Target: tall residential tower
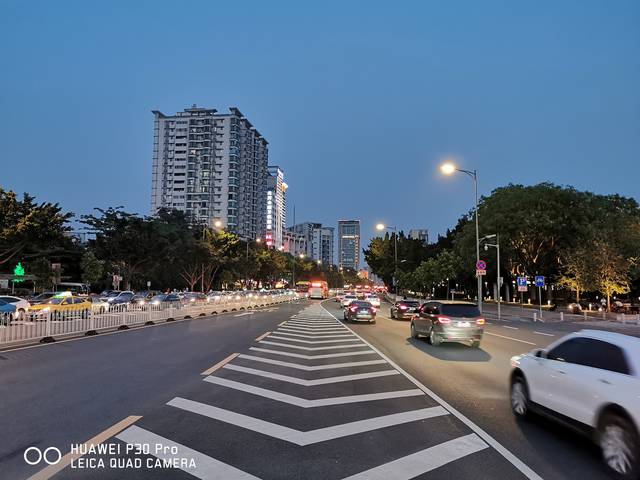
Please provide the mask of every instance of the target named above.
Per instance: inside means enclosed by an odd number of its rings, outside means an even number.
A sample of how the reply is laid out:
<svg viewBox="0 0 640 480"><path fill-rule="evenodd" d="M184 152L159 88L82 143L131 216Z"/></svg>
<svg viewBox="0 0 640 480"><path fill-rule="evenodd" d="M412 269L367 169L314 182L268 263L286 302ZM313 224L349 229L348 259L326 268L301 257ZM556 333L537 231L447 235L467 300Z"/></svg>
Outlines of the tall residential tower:
<svg viewBox="0 0 640 480"><path fill-rule="evenodd" d="M161 208L173 208L184 212L195 223L211 225L218 219L225 228L247 238L256 238L262 236L266 229L266 206L268 150L268 143L236 107L231 107L229 113L219 113L214 109L200 108L194 106L172 116L154 110L154 142L152 180L152 214Z"/></svg>
<svg viewBox="0 0 640 480"><path fill-rule="evenodd" d="M338 223L338 256L339 267L344 268L350 268L357 271L359 269L360 253L360 220L340 220Z"/></svg>

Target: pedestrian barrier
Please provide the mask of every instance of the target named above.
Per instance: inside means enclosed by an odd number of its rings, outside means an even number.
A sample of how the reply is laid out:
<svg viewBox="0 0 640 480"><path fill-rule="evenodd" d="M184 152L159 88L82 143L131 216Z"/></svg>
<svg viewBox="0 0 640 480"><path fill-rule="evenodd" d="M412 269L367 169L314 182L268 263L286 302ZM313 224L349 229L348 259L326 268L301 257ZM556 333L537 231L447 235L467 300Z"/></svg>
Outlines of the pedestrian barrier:
<svg viewBox="0 0 640 480"><path fill-rule="evenodd" d="M10 346L51 342L61 338L83 335L93 335L100 332L112 330L121 330L175 320L194 318L210 315L264 307L288 302L297 298L295 294L274 294L276 295L230 296L222 296L218 299L184 304L178 303L113 305L106 311L88 309L73 311L47 311L41 310L29 312L24 320L18 320L7 314L0 314L0 348Z"/></svg>

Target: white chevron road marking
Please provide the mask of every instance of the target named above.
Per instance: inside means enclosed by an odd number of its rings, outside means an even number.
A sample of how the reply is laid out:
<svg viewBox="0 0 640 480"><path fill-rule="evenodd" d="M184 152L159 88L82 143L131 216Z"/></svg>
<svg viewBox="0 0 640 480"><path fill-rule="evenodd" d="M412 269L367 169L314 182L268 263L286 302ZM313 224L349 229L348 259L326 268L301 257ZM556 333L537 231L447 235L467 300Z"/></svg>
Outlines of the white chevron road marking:
<svg viewBox="0 0 640 480"><path fill-rule="evenodd" d="M204 377L204 381L214 384L226 387L289 404L304 408L310 408L382 400L425 395L420 389L414 389L347 396L326 398L310 400L259 387L254 386L220 377L212 376Z"/></svg>
<svg viewBox="0 0 640 480"><path fill-rule="evenodd" d="M353 344L347 345L327 346L315 347L308 347L302 346L269 341L270 340L263 340L258 343L279 346L290 348L306 350L311 351L326 350L347 348L360 347L365 347L366 345L362 343Z"/></svg>
<svg viewBox="0 0 640 480"><path fill-rule="evenodd" d="M346 329L342 328L318 329L312 329L296 327L294 326L284 325L278 329L284 329L288 331L293 331L302 333L323 334L347 334L351 333Z"/></svg>
<svg viewBox="0 0 640 480"><path fill-rule="evenodd" d="M388 463L373 468L348 477L343 480L409 480L466 456L488 448L488 445L475 434L470 434L431 447Z"/></svg>
<svg viewBox="0 0 640 480"><path fill-rule="evenodd" d="M256 418L187 399L177 397L166 404L175 407L269 436L302 446L313 444L379 429L440 416L448 415L447 411L440 406L426 408L372 418L304 432Z"/></svg>
<svg viewBox="0 0 640 480"><path fill-rule="evenodd" d="M310 366L296 363L277 360L249 355L241 354L237 357L258 362L276 365L293 368L306 371L314 371L330 369L354 367L381 364L386 364L387 362L383 359L354 362L346 362L334 364L330 364Z"/></svg>
<svg viewBox="0 0 640 480"><path fill-rule="evenodd" d="M400 374L395 370L387 370L372 372L339 376L308 380L257 369L250 368L232 364L227 364L222 368L226 369L254 375L300 385L307 387L321 385L381 377Z"/></svg>
<svg viewBox="0 0 640 480"><path fill-rule="evenodd" d="M283 340L287 341L303 343L308 344L317 344L338 343L353 342L357 342L356 345L361 343L358 338L354 337L347 339L325 340L320 340L314 341L310 340L306 340L295 338L282 337L275 334L269 335L269 339Z"/></svg>
<svg viewBox="0 0 640 480"><path fill-rule="evenodd" d="M169 460L175 458L180 458L193 459L196 466L195 468L179 468L183 471L203 480L259 480L259 478L245 472L185 446L144 429L134 425L128 428L116 436L119 440L132 445L154 445L159 444L165 447L173 447L178 449L177 455L170 453L171 448L163 448L159 451L152 449L155 457Z"/></svg>
<svg viewBox="0 0 640 480"><path fill-rule="evenodd" d="M276 350L262 348L256 347L250 347L249 350L271 354L284 356L289 357L305 359L310 360L317 359L321 359L345 357L360 355L368 355L377 353L372 350L361 350L354 352L345 352L328 354L324 354L308 355Z"/></svg>
<svg viewBox="0 0 640 480"><path fill-rule="evenodd" d="M279 329L273 332L279 335L287 335L285 336L304 338L313 339L320 338L318 339L327 338L341 338L350 337L356 339L358 338L350 334L335 334L325 335L321 334L313 335L297 333L291 333L286 329Z"/></svg>

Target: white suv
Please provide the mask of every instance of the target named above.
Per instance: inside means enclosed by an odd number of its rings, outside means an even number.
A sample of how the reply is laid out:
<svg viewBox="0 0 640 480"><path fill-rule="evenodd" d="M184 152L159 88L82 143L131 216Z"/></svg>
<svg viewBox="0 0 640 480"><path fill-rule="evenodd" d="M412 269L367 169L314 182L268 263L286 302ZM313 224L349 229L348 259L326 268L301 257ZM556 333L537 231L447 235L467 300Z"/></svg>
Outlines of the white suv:
<svg viewBox="0 0 640 480"><path fill-rule="evenodd" d="M640 475L640 338L605 331L583 330L559 339L544 350L538 349L526 354L511 358L511 404L514 414L519 417L527 416L531 410L551 415L570 425L590 434L601 449L604 462L620 478L637 480Z"/></svg>
<svg viewBox="0 0 640 480"><path fill-rule="evenodd" d="M374 307L379 308L381 303L380 298L376 295L372 294L368 294L367 296L366 294L364 301L371 303Z"/></svg>
<svg viewBox="0 0 640 480"><path fill-rule="evenodd" d="M351 302L357 300L357 296L353 294L345 294L342 299L341 302L341 308L345 308L348 307Z"/></svg>

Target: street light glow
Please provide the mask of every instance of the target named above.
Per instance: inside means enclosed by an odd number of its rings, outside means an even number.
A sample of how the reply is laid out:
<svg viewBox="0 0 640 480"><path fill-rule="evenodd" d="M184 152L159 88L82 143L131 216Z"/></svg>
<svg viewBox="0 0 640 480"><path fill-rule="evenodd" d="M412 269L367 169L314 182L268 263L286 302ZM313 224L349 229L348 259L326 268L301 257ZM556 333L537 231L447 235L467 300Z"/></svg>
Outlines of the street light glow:
<svg viewBox="0 0 640 480"><path fill-rule="evenodd" d="M263 240L259 237L257 238L256 239L256 243L261 243L262 241Z"/></svg>
<svg viewBox="0 0 640 480"><path fill-rule="evenodd" d="M385 225L381 223L379 223L376 225L376 229L379 231L383 231L385 229Z"/></svg>
<svg viewBox="0 0 640 480"><path fill-rule="evenodd" d="M221 220L216 220L214 223L214 227L218 228L222 227L222 223Z"/></svg>
<svg viewBox="0 0 640 480"><path fill-rule="evenodd" d="M442 173L446 175L450 175L454 173L456 170L456 168L454 164L450 162L445 162L447 163L442 164L440 168Z"/></svg>

